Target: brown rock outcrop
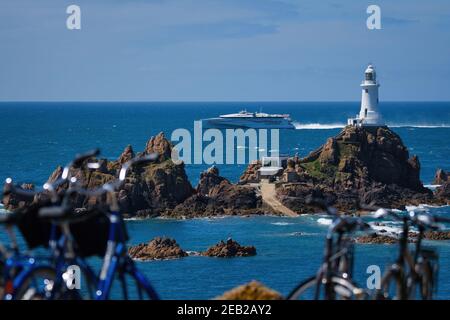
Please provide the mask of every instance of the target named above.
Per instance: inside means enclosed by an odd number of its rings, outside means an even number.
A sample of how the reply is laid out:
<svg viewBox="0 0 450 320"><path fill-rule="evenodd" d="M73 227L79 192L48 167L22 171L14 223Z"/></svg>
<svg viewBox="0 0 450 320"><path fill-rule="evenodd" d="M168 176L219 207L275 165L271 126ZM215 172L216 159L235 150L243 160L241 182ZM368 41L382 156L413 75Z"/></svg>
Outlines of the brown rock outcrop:
<svg viewBox="0 0 450 320"><path fill-rule="evenodd" d="M209 248L204 252L200 254L204 256L217 257L243 257L252 256L256 255L256 248L252 246L242 246L238 243L231 239L226 240L228 241L221 241L217 244Z"/></svg>
<svg viewBox="0 0 450 320"><path fill-rule="evenodd" d="M398 239L392 236L380 235L376 233L372 233L370 234L361 236L353 239L354 242L360 244L396 244L398 243Z"/></svg>
<svg viewBox="0 0 450 320"><path fill-rule="evenodd" d="M158 153L159 155L160 161L164 161L169 159L171 158L172 146L170 142L166 139L164 134L165 133L161 132L159 134L151 138L147 143L144 152L145 154Z"/></svg>
<svg viewBox="0 0 450 320"><path fill-rule="evenodd" d="M174 217L192 217L211 216L234 215L263 214L261 197L256 192L255 188L245 185L240 185L234 184L219 175L219 171L217 167L212 167L201 174L199 183L196 189L196 193L178 205L172 210L164 213L165 216Z"/></svg>
<svg viewBox="0 0 450 320"><path fill-rule="evenodd" d="M277 194L282 203L298 213L311 212L311 208L303 201L308 194L314 193L320 197L325 197L330 204L335 206L342 211L357 211L361 204L369 204L391 208L403 208L407 204L443 203L442 199L434 198L432 192L423 186L419 178L420 172L420 160L415 156L410 157L407 149L399 136L387 127L358 127L348 126L334 138L329 138L324 145L296 163L296 168L302 169L301 173L298 178L299 183L280 185L277 189Z"/></svg>
<svg viewBox="0 0 450 320"><path fill-rule="evenodd" d="M450 231L428 231L424 232L424 238L428 240L450 240Z"/></svg>
<svg viewBox="0 0 450 320"><path fill-rule="evenodd" d="M450 181L450 173L445 171L442 169L438 169L435 174L435 177L433 181L433 184L438 185L442 185Z"/></svg>
<svg viewBox="0 0 450 320"><path fill-rule="evenodd" d="M435 193L434 192L436 198L439 199L440 203L450 205L450 181L448 181L441 185L440 187L436 188Z"/></svg>
<svg viewBox="0 0 450 320"><path fill-rule="evenodd" d="M164 237L156 237L148 243L144 243L133 246L128 249L128 253L133 259L146 260L152 260L171 259L183 257L189 255L181 249L177 242L173 239L168 238Z"/></svg>
<svg viewBox="0 0 450 320"><path fill-rule="evenodd" d="M259 161L255 161L247 166L246 170L243 173L240 178L240 183L254 183L259 181L258 178L258 171L261 167L261 162Z"/></svg>
<svg viewBox="0 0 450 320"><path fill-rule="evenodd" d="M127 216L135 216L138 212L140 217L151 216L157 216L173 208L191 196L195 191L188 180L183 163L174 163L170 158L171 144L161 133L147 141L145 153L159 152L160 156L155 162L134 166L129 173L123 186L116 193L123 213ZM97 170L92 170L82 167L82 169L72 169L71 173L84 188L93 189L117 178L121 165L136 155L131 146L127 146L116 161L109 161L105 159L98 160L100 166ZM105 202L98 198L88 198L78 194L73 200L74 206L78 208L86 208L93 205ZM61 174L63 168L59 167L49 176L49 182L55 181ZM16 201L6 200L5 208L14 209L20 204ZM45 194L41 194L39 198L45 198ZM63 184L60 189L68 188Z"/></svg>
<svg viewBox="0 0 450 320"><path fill-rule="evenodd" d="M226 292L222 295L216 298L218 300L279 300L283 299L282 295L276 291L273 290L256 281L252 281L248 283L237 287L230 290Z"/></svg>

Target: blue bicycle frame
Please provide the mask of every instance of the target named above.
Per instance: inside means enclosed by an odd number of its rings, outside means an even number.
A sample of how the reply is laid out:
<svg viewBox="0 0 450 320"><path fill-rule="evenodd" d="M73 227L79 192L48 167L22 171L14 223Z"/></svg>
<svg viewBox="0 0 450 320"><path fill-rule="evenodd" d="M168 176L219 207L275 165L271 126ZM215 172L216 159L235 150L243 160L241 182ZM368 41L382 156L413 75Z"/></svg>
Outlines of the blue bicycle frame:
<svg viewBox="0 0 450 320"><path fill-rule="evenodd" d="M142 289L152 299L157 300L160 298L144 275L138 271L133 260L128 256L126 246L126 237L123 226L123 221L119 212L114 211L109 214L110 221L109 234L106 252L100 274L96 296L96 300L108 300L115 275L117 274L121 282L124 298L124 299L128 299L128 292L125 277L127 273L133 277L136 282L138 289L139 298L142 299Z"/></svg>

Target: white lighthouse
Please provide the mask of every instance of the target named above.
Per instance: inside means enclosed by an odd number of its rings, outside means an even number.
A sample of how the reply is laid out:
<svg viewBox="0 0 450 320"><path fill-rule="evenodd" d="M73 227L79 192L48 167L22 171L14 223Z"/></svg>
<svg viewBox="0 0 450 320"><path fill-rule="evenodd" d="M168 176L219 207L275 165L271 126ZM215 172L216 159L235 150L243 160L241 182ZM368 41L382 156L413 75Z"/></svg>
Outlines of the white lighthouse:
<svg viewBox="0 0 450 320"><path fill-rule="evenodd" d="M376 79L376 73L374 67L370 63L365 71L365 76L364 80L361 84L362 91L361 106L360 113L354 118L348 119L348 124L356 126L380 126L384 125L381 114L378 111L378 92L379 84Z"/></svg>

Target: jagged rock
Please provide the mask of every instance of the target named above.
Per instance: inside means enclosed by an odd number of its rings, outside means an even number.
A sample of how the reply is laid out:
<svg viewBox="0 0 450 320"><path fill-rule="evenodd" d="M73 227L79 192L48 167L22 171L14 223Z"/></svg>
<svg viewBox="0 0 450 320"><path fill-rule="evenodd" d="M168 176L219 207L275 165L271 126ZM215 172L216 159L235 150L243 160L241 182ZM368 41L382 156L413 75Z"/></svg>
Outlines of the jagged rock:
<svg viewBox="0 0 450 320"><path fill-rule="evenodd" d="M230 290L226 292L222 295L216 298L218 300L279 300L283 299L282 295L276 291L273 290L256 281L252 281L248 283L237 287Z"/></svg>
<svg viewBox="0 0 450 320"><path fill-rule="evenodd" d="M262 214L262 205L260 196L256 192L254 188L249 186L232 184L231 182L219 175L219 171L216 167L212 167L201 174L199 183L196 189L197 193L193 195L182 203L178 205L172 210L164 213L165 216L176 217L193 217L210 216L235 215Z"/></svg>
<svg viewBox="0 0 450 320"><path fill-rule="evenodd" d="M144 243L133 246L128 249L128 253L133 259L146 260L152 260L171 259L183 257L189 255L181 249L177 242L173 239L168 238L164 237L156 237L148 243Z"/></svg>
<svg viewBox="0 0 450 320"><path fill-rule="evenodd" d="M436 188L435 193L434 192L436 198L440 200L441 204L445 204L450 205L450 181L448 181L441 185L440 187Z"/></svg>
<svg viewBox="0 0 450 320"><path fill-rule="evenodd" d="M157 216L164 212L172 209L194 194L195 191L188 180L183 163L175 164L170 158L171 144L161 133L147 141L145 153L160 152L160 156L155 162L137 165L132 168L124 184L117 193L120 206L125 216L145 215L150 216ZM127 146L120 156L117 161L99 160L100 168L92 170L82 167L82 169L72 169L70 174L76 177L78 182L83 188L94 189L108 182L116 179L122 164L132 158L135 154L131 146ZM85 208L105 202L104 198L96 197L88 198L78 194L73 199L73 205L77 208ZM49 177L49 182L53 182L61 176L62 167L58 167ZM17 207L18 203L7 201L6 208L11 209ZM59 193L69 185L65 184L60 187L58 191ZM47 197L44 192L39 198Z"/></svg>
<svg viewBox="0 0 450 320"><path fill-rule="evenodd" d="M210 192L211 192L213 188L220 184L223 181L227 180L219 175L219 170L216 166L212 166L207 170L201 173L199 182L196 189L197 193L206 196L210 196Z"/></svg>
<svg viewBox="0 0 450 320"><path fill-rule="evenodd" d="M135 154L133 150L131 145L128 145L124 150L120 156L117 161L121 165L135 157Z"/></svg>
<svg viewBox="0 0 450 320"><path fill-rule="evenodd" d="M438 169L435 174L435 177L433 181L433 184L438 185L442 185L449 181L450 179L450 173L445 171L442 169Z"/></svg>
<svg viewBox="0 0 450 320"><path fill-rule="evenodd" d="M338 153L336 141L334 138L329 138L323 147L321 152L319 158L320 163L327 165L329 164L331 165L335 165L338 159Z"/></svg>
<svg viewBox="0 0 450 320"><path fill-rule="evenodd" d="M258 171L261 167L261 162L259 161L255 161L247 166L246 170L243 173L240 178L240 183L254 183L259 181Z"/></svg>
<svg viewBox="0 0 450 320"><path fill-rule="evenodd" d="M200 254L204 256L219 257L233 257L237 256L241 257L252 256L256 255L256 248L252 246L242 246L238 243L232 239L228 239L226 242L222 240L217 244L209 248L204 252Z"/></svg>
<svg viewBox="0 0 450 320"><path fill-rule="evenodd" d="M166 139L164 134L165 133L161 132L159 134L151 138L147 143L144 152L145 154L158 153L160 161L164 161L167 160L171 158L172 146L170 142Z"/></svg>

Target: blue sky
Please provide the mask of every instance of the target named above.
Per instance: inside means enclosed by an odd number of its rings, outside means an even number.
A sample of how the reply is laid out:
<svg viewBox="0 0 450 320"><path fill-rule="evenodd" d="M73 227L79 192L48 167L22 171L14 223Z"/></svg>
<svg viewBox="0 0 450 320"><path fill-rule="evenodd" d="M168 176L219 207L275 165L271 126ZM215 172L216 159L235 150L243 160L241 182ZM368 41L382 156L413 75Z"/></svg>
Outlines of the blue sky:
<svg viewBox="0 0 450 320"><path fill-rule="evenodd" d="M332 0L73 0L1 0L0 5L0 101L24 100L57 101L320 101L359 100L362 74L368 61L375 64L381 84L380 100L450 100L450 0L398 0L394 1ZM82 12L82 30L70 31L66 28L66 7L71 4L80 5ZM378 4L382 11L382 30L369 31L366 27L366 9L369 4Z"/></svg>

